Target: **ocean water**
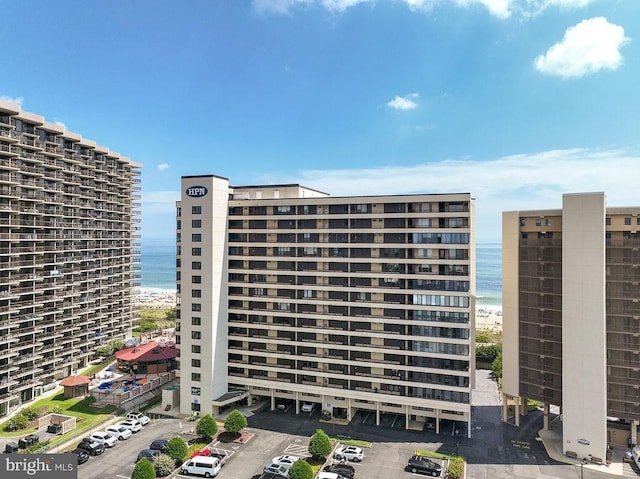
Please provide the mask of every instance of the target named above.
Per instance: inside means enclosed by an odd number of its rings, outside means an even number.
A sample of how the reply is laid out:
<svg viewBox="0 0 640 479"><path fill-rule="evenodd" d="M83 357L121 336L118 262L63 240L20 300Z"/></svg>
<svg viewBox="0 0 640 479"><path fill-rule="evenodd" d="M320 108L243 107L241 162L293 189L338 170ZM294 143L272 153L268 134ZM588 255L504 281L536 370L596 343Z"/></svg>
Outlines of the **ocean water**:
<svg viewBox="0 0 640 479"><path fill-rule="evenodd" d="M143 288L153 288L175 290L175 256L176 248L174 239L147 239L142 242L141 257L141 283ZM477 285L476 284L477 302L479 306L501 306L502 302L501 293L501 245L497 243L477 244L476 253Z"/></svg>

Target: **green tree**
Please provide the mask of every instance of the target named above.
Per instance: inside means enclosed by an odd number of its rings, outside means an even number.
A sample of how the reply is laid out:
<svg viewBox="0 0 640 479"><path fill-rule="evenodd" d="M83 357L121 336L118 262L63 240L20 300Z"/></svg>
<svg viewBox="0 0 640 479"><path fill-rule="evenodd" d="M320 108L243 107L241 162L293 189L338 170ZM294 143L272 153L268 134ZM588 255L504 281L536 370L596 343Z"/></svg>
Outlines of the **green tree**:
<svg viewBox="0 0 640 479"><path fill-rule="evenodd" d="M210 414L207 414L198 420L196 427L196 432L200 435L208 438L212 438L217 433L218 429L217 424L215 420Z"/></svg>
<svg viewBox="0 0 640 479"><path fill-rule="evenodd" d="M148 459L144 458L137 462L133 470L131 475L131 479L155 479L156 473L154 466Z"/></svg>
<svg viewBox="0 0 640 479"><path fill-rule="evenodd" d="M308 451L315 458L322 459L327 457L330 453L332 449L331 441L326 433L322 429L318 429L313 435L310 440Z"/></svg>
<svg viewBox="0 0 640 479"><path fill-rule="evenodd" d="M176 320L177 316L175 307L171 307L173 308L168 309L165 314L165 319L170 321L175 320Z"/></svg>
<svg viewBox="0 0 640 479"><path fill-rule="evenodd" d="M502 351L500 350L497 355L493 362L492 361L491 369L493 373L497 379L501 379L502 377Z"/></svg>
<svg viewBox="0 0 640 479"><path fill-rule="evenodd" d="M295 462L290 469L288 475L288 479L313 479L314 474L312 466L305 460L302 459Z"/></svg>
<svg viewBox="0 0 640 479"><path fill-rule="evenodd" d="M188 447L186 443L182 437L177 435L171 439L167 442L166 447L165 453L175 461L182 461L187 457L188 453Z"/></svg>
<svg viewBox="0 0 640 479"><path fill-rule="evenodd" d="M22 410L22 414L27 418L27 421L33 421L39 417L39 409L37 406L33 405Z"/></svg>
<svg viewBox="0 0 640 479"><path fill-rule="evenodd" d="M224 427L227 432L237 433L246 427L248 423L246 418L240 411L236 409L231 412L227 417L224 424Z"/></svg>
<svg viewBox="0 0 640 479"><path fill-rule="evenodd" d="M175 468L175 463L174 459L166 454L161 454L154 457L153 462L154 467L155 471L157 477L165 477L171 474Z"/></svg>
<svg viewBox="0 0 640 479"><path fill-rule="evenodd" d="M447 477L453 479L458 479L462 478L462 476L464 469L464 463L462 458L456 457L450 460L449 465L447 471Z"/></svg>
<svg viewBox="0 0 640 479"><path fill-rule="evenodd" d="M7 421L5 428L6 431L15 431L25 429L27 425L28 421L27 417L23 413L18 413Z"/></svg>

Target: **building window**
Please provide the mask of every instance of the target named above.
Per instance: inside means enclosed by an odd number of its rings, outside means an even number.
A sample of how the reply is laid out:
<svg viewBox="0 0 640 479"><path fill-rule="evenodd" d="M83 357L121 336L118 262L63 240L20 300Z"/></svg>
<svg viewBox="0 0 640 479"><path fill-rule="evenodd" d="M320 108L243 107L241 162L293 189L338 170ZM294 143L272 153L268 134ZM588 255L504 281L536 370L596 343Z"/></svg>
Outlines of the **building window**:
<svg viewBox="0 0 640 479"><path fill-rule="evenodd" d="M630 226L631 224L631 217L625 217L624 221L626 226Z"/></svg>
<svg viewBox="0 0 640 479"><path fill-rule="evenodd" d="M196 340L200 340L201 338L201 332L199 331L192 331L191 335L192 339Z"/></svg>
<svg viewBox="0 0 640 479"><path fill-rule="evenodd" d="M197 303L193 303L192 306L191 310L195 312L200 312L201 310L201 304Z"/></svg>
<svg viewBox="0 0 640 479"><path fill-rule="evenodd" d="M540 227L542 224L542 220L538 218L537 220L536 218L535 225L536 227Z"/></svg>
<svg viewBox="0 0 640 479"><path fill-rule="evenodd" d="M290 214L291 212L291 206L289 205L282 205L276 207L276 214Z"/></svg>
<svg viewBox="0 0 640 479"><path fill-rule="evenodd" d="M303 293L303 297L306 298L313 298L313 291L311 290L304 290Z"/></svg>
<svg viewBox="0 0 640 479"><path fill-rule="evenodd" d="M191 394L195 396L199 396L200 394L200 387L192 387L191 390Z"/></svg>
<svg viewBox="0 0 640 479"><path fill-rule="evenodd" d="M520 227L525 227L525 218L521 217L520 218Z"/></svg>
<svg viewBox="0 0 640 479"><path fill-rule="evenodd" d="M192 275L192 283L195 284L201 284L201 276L197 275Z"/></svg>
<svg viewBox="0 0 640 479"><path fill-rule="evenodd" d="M201 381L200 380L201 376L199 373L192 373L191 376L192 381L197 382Z"/></svg>
<svg viewBox="0 0 640 479"><path fill-rule="evenodd" d="M192 234L192 242L201 242L201 239L202 235L200 234Z"/></svg>
<svg viewBox="0 0 640 479"><path fill-rule="evenodd" d="M201 214L202 212L202 207L200 206L192 206L192 214Z"/></svg>
<svg viewBox="0 0 640 479"><path fill-rule="evenodd" d="M194 298L200 298L201 296L201 290L199 289L193 289L192 291L192 295L190 295Z"/></svg>
<svg viewBox="0 0 640 479"><path fill-rule="evenodd" d="M606 220L605 221L607 226L610 226L611 224L611 218L610 216L606 216Z"/></svg>
<svg viewBox="0 0 640 479"><path fill-rule="evenodd" d="M201 270L202 266L201 267L201 262L197 261L196 262L192 262L192 269L195 270Z"/></svg>
<svg viewBox="0 0 640 479"><path fill-rule="evenodd" d="M201 346L199 345L192 345L191 348L192 353L200 353L201 351Z"/></svg>
<svg viewBox="0 0 640 479"><path fill-rule="evenodd" d="M201 361L198 359L192 359L191 363L192 367L197 367L198 369L201 365Z"/></svg>
<svg viewBox="0 0 640 479"><path fill-rule="evenodd" d="M545 226L551 226L552 222L553 221L549 218L548 218L546 219L545 220Z"/></svg>
<svg viewBox="0 0 640 479"><path fill-rule="evenodd" d="M176 225L176 229L179 230L181 229L181 220L177 220Z"/></svg>
<svg viewBox="0 0 640 479"><path fill-rule="evenodd" d="M193 220L192 221L192 228L201 228L201 223L203 222L199 219L195 219Z"/></svg>
<svg viewBox="0 0 640 479"><path fill-rule="evenodd" d="M637 221L637 225L640 225L640 216L638 216Z"/></svg>
<svg viewBox="0 0 640 479"><path fill-rule="evenodd" d="M181 216L181 207L178 207L176 211L176 216L179 217Z"/></svg>
<svg viewBox="0 0 640 479"><path fill-rule="evenodd" d="M192 317L191 320L191 324L195 326L200 326L201 324L201 318L199 317Z"/></svg>
<svg viewBox="0 0 640 479"><path fill-rule="evenodd" d="M201 256L201 248L192 248L192 256Z"/></svg>
<svg viewBox="0 0 640 479"><path fill-rule="evenodd" d="M193 402L192 404L191 402L191 411L198 412L202 411L201 410L201 406L200 403Z"/></svg>
<svg viewBox="0 0 640 479"><path fill-rule="evenodd" d="M522 239L527 239L528 237L528 233L522 233Z"/></svg>

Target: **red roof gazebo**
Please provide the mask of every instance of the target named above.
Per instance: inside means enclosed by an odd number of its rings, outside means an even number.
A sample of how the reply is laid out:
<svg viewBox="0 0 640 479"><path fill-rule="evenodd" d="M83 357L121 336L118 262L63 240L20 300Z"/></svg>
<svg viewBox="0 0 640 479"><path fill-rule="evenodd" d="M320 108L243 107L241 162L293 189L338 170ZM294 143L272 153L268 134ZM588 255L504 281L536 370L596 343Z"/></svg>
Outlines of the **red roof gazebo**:
<svg viewBox="0 0 640 479"><path fill-rule="evenodd" d="M91 381L89 377L80 375L78 376L70 376L62 380L59 384L64 387L64 394L65 398L70 398L82 396L88 394L88 386Z"/></svg>
<svg viewBox="0 0 640 479"><path fill-rule="evenodd" d="M136 374L158 374L173 370L177 367L177 363L176 358L179 354L179 350L173 347L164 346L157 342L151 342L120 350L114 354L118 362L118 369Z"/></svg>

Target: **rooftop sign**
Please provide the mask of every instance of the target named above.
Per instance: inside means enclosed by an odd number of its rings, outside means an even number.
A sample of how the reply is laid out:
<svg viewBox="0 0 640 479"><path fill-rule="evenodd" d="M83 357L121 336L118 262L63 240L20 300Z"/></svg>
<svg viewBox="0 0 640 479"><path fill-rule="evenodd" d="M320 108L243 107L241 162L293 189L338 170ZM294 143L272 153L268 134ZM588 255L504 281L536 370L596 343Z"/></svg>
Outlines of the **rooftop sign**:
<svg viewBox="0 0 640 479"><path fill-rule="evenodd" d="M208 192L207 188L203 186L191 186L193 187L188 187L185 192L187 196L195 198L202 197L206 196Z"/></svg>

